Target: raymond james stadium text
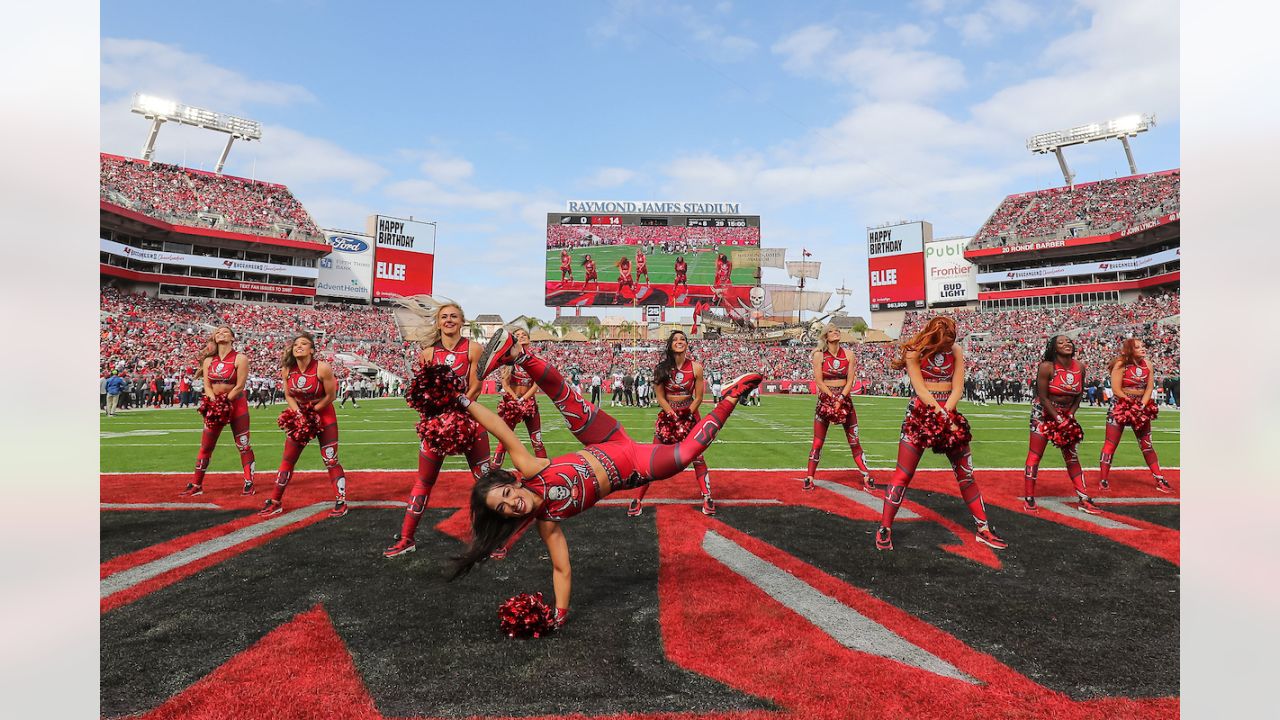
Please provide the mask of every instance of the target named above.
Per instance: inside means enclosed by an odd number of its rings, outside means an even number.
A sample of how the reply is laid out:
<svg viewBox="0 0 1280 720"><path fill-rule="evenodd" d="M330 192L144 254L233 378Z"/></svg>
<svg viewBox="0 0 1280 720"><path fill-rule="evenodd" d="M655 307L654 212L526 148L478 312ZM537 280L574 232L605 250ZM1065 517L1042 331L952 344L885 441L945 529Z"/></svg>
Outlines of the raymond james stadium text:
<svg viewBox="0 0 1280 720"><path fill-rule="evenodd" d="M740 203L660 202L605 201L567 201L567 210L572 213L595 212L647 213L679 214L683 213L702 214L739 214Z"/></svg>

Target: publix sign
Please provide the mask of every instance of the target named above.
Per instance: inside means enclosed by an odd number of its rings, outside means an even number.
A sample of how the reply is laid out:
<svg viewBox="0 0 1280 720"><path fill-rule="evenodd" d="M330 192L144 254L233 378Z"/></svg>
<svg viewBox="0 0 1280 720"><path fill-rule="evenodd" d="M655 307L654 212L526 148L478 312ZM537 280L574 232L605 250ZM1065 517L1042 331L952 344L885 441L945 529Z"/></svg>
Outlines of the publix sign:
<svg viewBox="0 0 1280 720"><path fill-rule="evenodd" d="M978 294L976 267L964 258L964 251L970 240L969 236L936 240L925 245L925 259L927 302L931 306L942 303L952 304L977 300Z"/></svg>

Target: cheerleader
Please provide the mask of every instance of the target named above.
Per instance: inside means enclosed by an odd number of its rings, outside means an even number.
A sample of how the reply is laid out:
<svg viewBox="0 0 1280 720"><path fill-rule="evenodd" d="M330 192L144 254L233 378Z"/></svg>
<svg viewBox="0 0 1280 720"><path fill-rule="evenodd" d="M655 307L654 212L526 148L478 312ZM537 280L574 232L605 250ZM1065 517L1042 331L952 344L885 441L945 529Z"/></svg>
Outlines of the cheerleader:
<svg viewBox="0 0 1280 720"><path fill-rule="evenodd" d="M299 332L284 352L281 364L281 377L285 390L285 399L289 409L299 412L308 407L319 416L320 429L317 436L322 460L335 491L335 503L328 515L332 518L339 518L347 514L345 473L338 459L338 435L337 416L333 404L338 387L330 364L316 359L314 340L310 333ZM308 441L298 442L286 435L283 454L272 499L266 500L258 515L265 518L283 512L282 499L297 462Z"/></svg>
<svg viewBox="0 0 1280 720"><path fill-rule="evenodd" d="M900 356L891 362L895 370L906 370L915 394L908 405L908 419L913 407L922 407L938 413L954 412L963 393L964 377L964 354L960 346L955 344L956 328L954 320L943 315L929 320L922 330L900 345ZM896 468L884 496L881 525L876 534L876 547L881 550L892 550L892 524L925 448L919 440L909 434L905 419L899 442ZM990 528L979 488L974 476L970 449L967 443L946 453L955 473L962 496L977 526L976 540L995 549L1007 548L1007 543Z"/></svg>
<svg viewBox="0 0 1280 720"><path fill-rule="evenodd" d="M648 283L650 281L646 255L642 247L637 247L635 255L635 266L636 264L635 279L638 284L642 275L644 277L644 282Z"/></svg>
<svg viewBox="0 0 1280 720"><path fill-rule="evenodd" d="M818 408L823 409L823 399L834 399L836 408L847 404L848 414L843 426L846 438L854 460L862 476L863 490L874 492L875 486L866 464L863 450L859 440L857 415L850 396L857 370L857 357L840 343L841 331L836 325L829 323L824 328L817 347L811 355L815 384L818 391ZM813 425L814 433L803 490L814 490L813 479L817 469L830 422L816 411Z"/></svg>
<svg viewBox="0 0 1280 720"><path fill-rule="evenodd" d="M688 266L682 254L678 255L674 262L674 273L673 294L678 294L678 287L684 286L686 294L689 291L687 279L687 274Z"/></svg>
<svg viewBox="0 0 1280 720"><path fill-rule="evenodd" d="M584 268L585 275L584 280L584 288L589 283L594 281L598 284L597 268L595 263L590 254L585 254L581 264Z"/></svg>
<svg viewBox="0 0 1280 720"><path fill-rule="evenodd" d="M230 424L236 446L240 454L243 474L242 495L254 495L255 456L250 441L250 423L248 402L244 393L249 374L249 358L237 352L233 346L235 335L231 327L223 325L214 331L199 359L205 397L211 400L218 396L225 396L232 406ZM193 479L179 495L184 496L203 495L203 481L216 443L226 423L211 425L206 421L202 434Z"/></svg>
<svg viewBox="0 0 1280 720"><path fill-rule="evenodd" d="M560 269L563 282L573 282L573 277L571 264L572 260L570 252L566 249L562 249L560 255Z"/></svg>
<svg viewBox="0 0 1280 720"><path fill-rule="evenodd" d="M694 424L700 419L699 409L705 393L704 366L688 357L688 340L683 332L676 330L669 334L663 358L654 369L653 390L661 410L673 416L680 410L690 410ZM715 515L716 509L711 494L711 484L708 467L704 459L700 456L692 461L696 479L699 483L703 500L701 511L708 516ZM627 516L641 515L643 500L649 488L646 484L628 506ZM661 443L655 430L654 444Z"/></svg>
<svg viewBox="0 0 1280 720"><path fill-rule="evenodd" d="M543 458L548 457L542 441L540 416L536 396L538 389L526 371L520 365L514 365L504 370L502 384L504 392L522 405L525 409L524 422L536 457ZM533 355L533 350L527 330L519 328L511 332L522 353ZM499 444L492 463L494 467L502 467L506 452L505 445Z"/></svg>
<svg viewBox="0 0 1280 720"><path fill-rule="evenodd" d="M1123 436L1124 426L1113 417L1118 403L1123 398L1137 401L1144 407L1150 402L1154 387L1154 374L1148 362L1144 341L1136 338L1129 338L1123 342L1120 354L1110 364L1108 369L1111 386L1115 394L1107 417L1104 443L1100 454L1100 484L1103 489L1109 489L1109 475L1115 450ZM1139 426L1133 426L1143 457L1153 477L1157 491L1168 494L1173 490L1163 476L1153 444L1150 419Z"/></svg>
<svg viewBox="0 0 1280 720"><path fill-rule="evenodd" d="M405 307L429 320L424 348L417 357L417 365L436 364L447 365L465 382L467 398L474 399L480 395L482 376L477 373L476 363L483 351L482 347L462 337L462 330L466 325L464 313L459 305L451 301L424 296L397 299ZM395 538L396 542L384 550L384 557L393 558L416 550L415 534L444 460L444 456L439 455L423 441L420 445L417 477L410 495L401 531ZM474 477L479 477L489 469L490 455L488 436L480 432L465 456Z"/></svg>
<svg viewBox="0 0 1280 720"><path fill-rule="evenodd" d="M552 567L556 626L564 624L570 604L571 572L567 542L559 522L587 510L614 491L632 489L675 476L708 448L733 411L739 397L761 382L761 375L753 373L738 378L728 387L725 398L695 425L686 438L675 445L648 445L635 442L615 419L589 403L567 385L558 370L539 357L526 354L513 357L510 345L498 349L493 356L504 362L514 362L528 373L559 409L569 429L584 446L584 450L550 459L535 458L496 414L465 396L458 397L470 415L507 447L519 476L496 467L480 478L470 495L472 542L454 566L453 578L467 573L475 564L485 562L534 521L548 550Z"/></svg>
<svg viewBox="0 0 1280 720"><path fill-rule="evenodd" d="M721 253L717 255L715 275L713 285L718 288L723 288L729 285L731 280L732 264L729 259L725 254Z"/></svg>
<svg viewBox="0 0 1280 720"><path fill-rule="evenodd" d="M635 292L635 285L632 277L630 260L624 256L619 259L616 264L618 271L618 286L617 291L619 299L627 298L628 296L624 294L624 288L630 288L630 297L634 298Z"/></svg>
<svg viewBox="0 0 1280 720"><path fill-rule="evenodd" d="M1031 407L1029 448L1025 468L1023 509L1029 512L1038 512L1035 491L1039 465L1048 441L1040 425L1058 422L1060 418L1073 418L1078 409L1083 395L1086 370L1083 364L1076 360L1074 342L1066 335L1054 335L1047 341L1043 359L1038 366L1036 382L1037 391ZM1101 512L1086 492L1084 473L1079 460L1077 443L1060 448L1068 473L1079 499L1078 509L1089 514L1097 514Z"/></svg>

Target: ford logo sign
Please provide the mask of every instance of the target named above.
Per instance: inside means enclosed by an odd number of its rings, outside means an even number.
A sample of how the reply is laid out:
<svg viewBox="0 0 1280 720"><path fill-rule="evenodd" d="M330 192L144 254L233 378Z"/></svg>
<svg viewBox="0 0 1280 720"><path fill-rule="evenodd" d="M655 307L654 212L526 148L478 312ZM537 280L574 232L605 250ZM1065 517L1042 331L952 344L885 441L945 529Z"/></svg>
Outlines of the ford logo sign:
<svg viewBox="0 0 1280 720"><path fill-rule="evenodd" d="M358 253L367 251L369 247L368 243L361 239L344 236L331 236L330 243L334 250L350 253Z"/></svg>

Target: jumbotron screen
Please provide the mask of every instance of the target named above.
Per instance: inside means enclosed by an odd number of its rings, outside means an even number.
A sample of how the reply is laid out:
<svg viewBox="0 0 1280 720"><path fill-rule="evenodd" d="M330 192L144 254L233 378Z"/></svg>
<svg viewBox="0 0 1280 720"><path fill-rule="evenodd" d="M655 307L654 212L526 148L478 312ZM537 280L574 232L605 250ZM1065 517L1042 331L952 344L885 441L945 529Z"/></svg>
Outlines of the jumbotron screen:
<svg viewBox="0 0 1280 720"><path fill-rule="evenodd" d="M759 275L759 252L741 252L761 246L759 216L718 216L622 214L600 215L548 213L546 264L546 307L588 306L655 305L674 307L746 303Z"/></svg>

